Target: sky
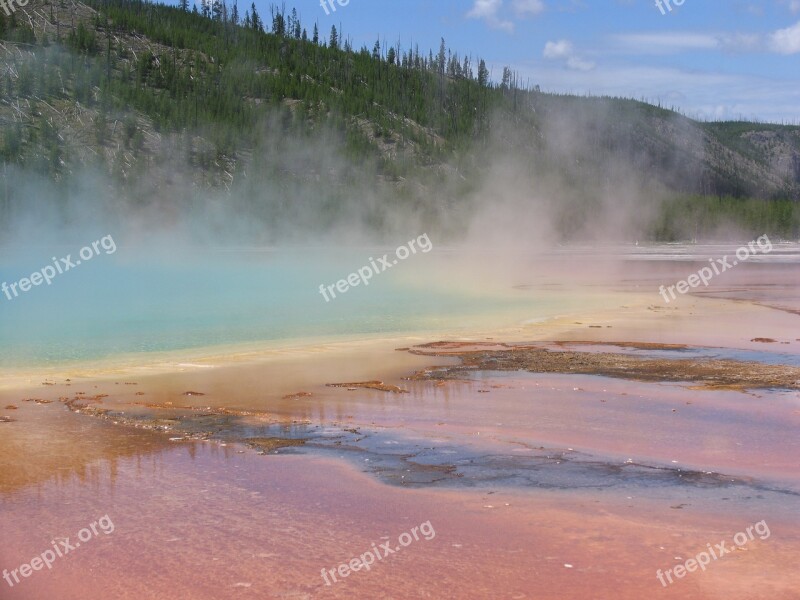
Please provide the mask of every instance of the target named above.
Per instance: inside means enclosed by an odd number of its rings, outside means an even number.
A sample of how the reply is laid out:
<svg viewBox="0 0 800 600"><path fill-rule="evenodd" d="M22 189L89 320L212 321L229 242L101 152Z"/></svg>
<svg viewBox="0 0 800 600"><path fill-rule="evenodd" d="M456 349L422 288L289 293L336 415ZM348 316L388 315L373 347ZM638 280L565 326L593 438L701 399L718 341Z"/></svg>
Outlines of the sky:
<svg viewBox="0 0 800 600"><path fill-rule="evenodd" d="M485 59L496 81L506 65L518 73L520 81L540 86L542 91L632 97L674 108L691 117L709 120L752 119L800 124L800 0L657 0L626 0L283 0L288 10L295 6L310 35L315 20L323 37L328 38L332 24L357 48L367 45L371 50L376 40L406 49L418 43L420 51L437 50L441 39L455 52ZM270 0L255 0L258 11L268 21ZM239 0L242 13L251 0Z"/></svg>

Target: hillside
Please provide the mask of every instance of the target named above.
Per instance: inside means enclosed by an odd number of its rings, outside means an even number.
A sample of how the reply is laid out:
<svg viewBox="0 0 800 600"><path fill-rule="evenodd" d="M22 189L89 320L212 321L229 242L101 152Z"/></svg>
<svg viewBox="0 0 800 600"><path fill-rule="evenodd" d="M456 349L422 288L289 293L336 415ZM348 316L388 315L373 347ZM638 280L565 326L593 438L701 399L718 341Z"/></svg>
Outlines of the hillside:
<svg viewBox="0 0 800 600"><path fill-rule="evenodd" d="M598 189L607 195L621 188L674 202L697 194L696 206L715 212L713 198L742 199L725 204L734 219L756 228L770 223L780 235L800 236L800 127L753 123L699 123L674 112L629 99L562 96L521 88L514 73L505 69L500 83L492 82L482 60L449 51L443 42L438 52L398 47L353 49L344 32L317 30L317 24L302 22L294 11L274 8L268 17L216 2L197 11L135 1L78 2L33 0L7 18L0 13L2 76L0 80L0 155L4 163L0 215L6 222L21 200L18 170L58 184L56 194L73 194L85 186L85 173L101 176L123 201L153 211L179 212L196 201L195 193L226 198L230 208L273 222L312 212L317 220L308 227L325 227L359 207L359 197L372 196L360 214L368 225L379 229L406 209L438 221L454 218L453 229L479 204L488 184L510 165L526 175L516 192L568 192L566 229L591 220ZM656 235L670 238L685 233L661 221L649 229Z"/></svg>

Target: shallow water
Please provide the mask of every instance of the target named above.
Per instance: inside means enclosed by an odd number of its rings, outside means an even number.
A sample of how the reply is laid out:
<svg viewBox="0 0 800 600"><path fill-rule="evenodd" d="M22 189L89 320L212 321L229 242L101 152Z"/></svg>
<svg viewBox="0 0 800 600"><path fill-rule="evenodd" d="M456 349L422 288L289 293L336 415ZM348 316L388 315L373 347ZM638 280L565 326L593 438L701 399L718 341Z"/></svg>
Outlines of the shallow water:
<svg viewBox="0 0 800 600"><path fill-rule="evenodd" d="M680 505L673 499L642 495L606 496L587 488L570 494L515 491L499 486L483 492L387 488L337 461L293 456L258 456L215 444L194 443L165 450L147 450L110 461L93 461L91 477L66 476L3 497L0 524L4 533L0 564L11 569L49 548L52 539L69 538L106 514L115 528L109 535L102 532L54 563L52 570L39 571L3 593L6 598L203 598L372 597L389 594L394 597L438 597L579 598L590 588L601 597L640 598L658 591L667 598L703 598L714 589L731 598L752 598L749 589L767 590L772 598L790 598L800 580L788 557L800 542L798 523L762 501L716 502L685 497ZM751 541L744 550L717 562L704 574L662 591L654 571L676 565L675 557L690 556L764 518L770 525L772 537ZM371 568L326 586L320 570L334 568L388 540L395 551ZM427 522L436 536L415 541L399 550L399 535Z"/></svg>
<svg viewBox="0 0 800 600"><path fill-rule="evenodd" d="M333 284L391 249L384 248L299 250L178 251L169 249L147 254L121 243L113 254L103 253L57 277L10 300L0 293L0 368L18 368L111 358L115 356L245 344L422 332L468 333L479 328L504 328L541 322L559 315L575 313L599 306L603 290L608 290L605 306L616 304L610 288L652 293L654 303L662 303L657 286L686 278L705 257L733 254L735 246L672 246L608 247L605 253L564 247L530 255L492 255L491 250L465 261L463 254L444 250L414 254L362 284L327 302L319 292L320 284ZM795 266L800 264L800 245L785 244L713 279L709 288L697 288L693 293L775 302L785 307L800 309L800 287ZM0 281L14 282L51 263L51 257L75 253L75 247L4 248L0 258ZM770 287L761 285L766 276Z"/></svg>
<svg viewBox="0 0 800 600"><path fill-rule="evenodd" d="M373 276L366 287L359 285L327 302L319 292L319 285L335 283L383 252L284 251L219 252L190 257L127 257L124 245L115 254L100 256L55 278L49 287L43 284L10 300L0 294L0 340L0 367L19 367L101 359L121 354L159 352L245 343L393 334L429 330L469 330L487 322L501 325L523 320L527 315L552 314L581 302L576 298L522 294L499 288L471 292L442 285L424 285L431 268L425 255L412 256L389 271ZM0 263L0 281L16 281L47 264L49 254L63 255L70 249L62 248L48 252L40 250L41 260L34 263L29 252L24 260L5 255ZM449 257L440 255L437 271L447 273Z"/></svg>
<svg viewBox="0 0 800 600"><path fill-rule="evenodd" d="M107 514L115 527L12 588L0 579L2 598L307 598L311 597L560 598L796 598L800 577L792 558L800 552L799 394L796 390L702 391L678 382L648 383L588 375L479 371L454 382L411 381L406 378L424 367L455 365L456 358L412 355L396 348L438 340L529 341L591 352L618 352L650 357L721 358L797 366L800 349L791 278L771 309L766 281L776 275L771 262L736 271L736 302L730 301L730 281L669 306L659 305L658 284L689 275L682 259L592 264L579 285L557 256L520 258L521 271L494 277L453 272L448 285L418 288L400 277L346 293L323 319L312 305L314 289L342 265L294 270L289 259L252 257L231 272L224 262L204 268L103 265L112 257L97 257L83 280L36 289L1 320L5 373L15 376L0 391L0 415L15 419L0 425L0 569L11 570ZM769 524L772 536L743 543L730 555L664 589L655 571L666 570L761 520ZM327 585L320 574L429 520L436 538L415 541L372 568ZM260 452L241 443L250 437L303 439L306 445ZM404 389L408 394L325 385L376 379ZM111 412L91 416L68 411L64 400L93 397L92 406ZM679 349L608 346L631 341L689 345ZM274 289L251 273L289 283ZM780 272L795 278L800 267L783 264ZM558 268L535 269L533 265L549 261ZM162 431L144 429L157 421Z"/></svg>

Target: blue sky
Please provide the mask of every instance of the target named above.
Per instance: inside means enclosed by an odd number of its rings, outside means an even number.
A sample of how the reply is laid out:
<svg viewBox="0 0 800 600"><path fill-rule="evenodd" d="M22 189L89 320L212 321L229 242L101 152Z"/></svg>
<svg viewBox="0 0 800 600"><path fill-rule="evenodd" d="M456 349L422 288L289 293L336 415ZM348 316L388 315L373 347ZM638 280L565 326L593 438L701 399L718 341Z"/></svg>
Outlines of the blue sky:
<svg viewBox="0 0 800 600"><path fill-rule="evenodd" d="M364 43L371 49L376 39L407 48L417 43L421 50L438 49L440 37L457 53L483 57L497 78L506 64L544 91L619 95L645 99L675 107L690 116L708 119L756 118L771 121L800 123L800 0L670 0L657 7L654 0L328 0L336 9L323 9L319 0L286 0L286 8L296 7L310 34L314 21L318 22L321 35L327 37L333 24L359 49ZM269 0L256 0L261 17L269 15ZM249 6L251 0L240 0L240 7Z"/></svg>

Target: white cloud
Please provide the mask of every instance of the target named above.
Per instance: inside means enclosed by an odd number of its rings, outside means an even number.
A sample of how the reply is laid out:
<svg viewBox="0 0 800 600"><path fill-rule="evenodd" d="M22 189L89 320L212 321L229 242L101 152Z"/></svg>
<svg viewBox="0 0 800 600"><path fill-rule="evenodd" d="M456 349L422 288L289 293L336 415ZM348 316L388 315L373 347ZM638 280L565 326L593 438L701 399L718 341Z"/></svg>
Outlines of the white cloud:
<svg viewBox="0 0 800 600"><path fill-rule="evenodd" d="M715 35L700 33L675 31L667 33L637 33L616 35L615 39L624 46L634 48L638 51L646 53L662 53L677 52L685 50L714 49L720 47L720 41Z"/></svg>
<svg viewBox="0 0 800 600"><path fill-rule="evenodd" d="M785 29L778 30L769 36L769 48L776 53L785 54L795 54L800 52L800 21L794 25Z"/></svg>
<svg viewBox="0 0 800 600"><path fill-rule="evenodd" d="M595 63L573 56L574 57L569 57L566 64L568 68L574 70L587 71L591 70L595 67Z"/></svg>
<svg viewBox="0 0 800 600"><path fill-rule="evenodd" d="M497 14L502 6L502 0L475 0L473 6L467 14L467 18L479 19L484 21L492 28L513 32L514 25L511 21L500 19Z"/></svg>
<svg viewBox="0 0 800 600"><path fill-rule="evenodd" d="M749 75L736 75L704 70L686 70L673 67L631 66L598 66L590 71L569 70L555 63L530 63L509 65L519 76L541 86L541 90L563 93L619 96L638 99L644 98L652 102L660 101L668 108L674 106L691 116L710 119L717 118L757 118L775 122L800 120L800 89L793 80L785 80ZM764 93L765 89L771 90L769 94Z"/></svg>
<svg viewBox="0 0 800 600"><path fill-rule="evenodd" d="M728 52L738 52L759 51L763 46L761 35L753 33L732 33L730 34L723 34L719 36L720 46Z"/></svg>
<svg viewBox="0 0 800 600"><path fill-rule="evenodd" d="M504 30L510 32L514 32L514 22L506 18L499 16L503 7L503 0L474 0L472 7L466 14L467 18L483 20L490 28ZM520 18L524 18L528 16L534 16L542 12L545 8L545 3L541 0L511 0L511 10Z"/></svg>
<svg viewBox="0 0 800 600"><path fill-rule="evenodd" d="M645 32L615 35L612 39L625 50L635 51L637 55L648 54L673 54L696 51L724 51L730 53L737 53L769 51L785 54L792 54L800 52L800 21L797 24L786 29L779 30L767 36L756 33L729 32L711 33L684 32L678 31L666 33L656 32Z"/></svg>
<svg viewBox="0 0 800 600"><path fill-rule="evenodd" d="M573 48L572 43L567 40L560 40L556 42L548 41L545 46L543 53L543 57L550 59L561 59L570 56L573 52Z"/></svg>
<svg viewBox="0 0 800 600"><path fill-rule="evenodd" d="M572 70L587 71L591 70L595 67L595 63L585 60L577 55L572 44L569 40L561 40L557 41L550 41L546 42L543 52L544 59L563 61L567 68Z"/></svg>
<svg viewBox="0 0 800 600"><path fill-rule="evenodd" d="M471 10L467 13L467 17L471 18L484 19L494 17L502 5L502 0L475 0L474 4Z"/></svg>
<svg viewBox="0 0 800 600"><path fill-rule="evenodd" d="M512 7L515 13L520 16L528 15L532 15L534 16L544 11L545 5L542 0L512 0Z"/></svg>

